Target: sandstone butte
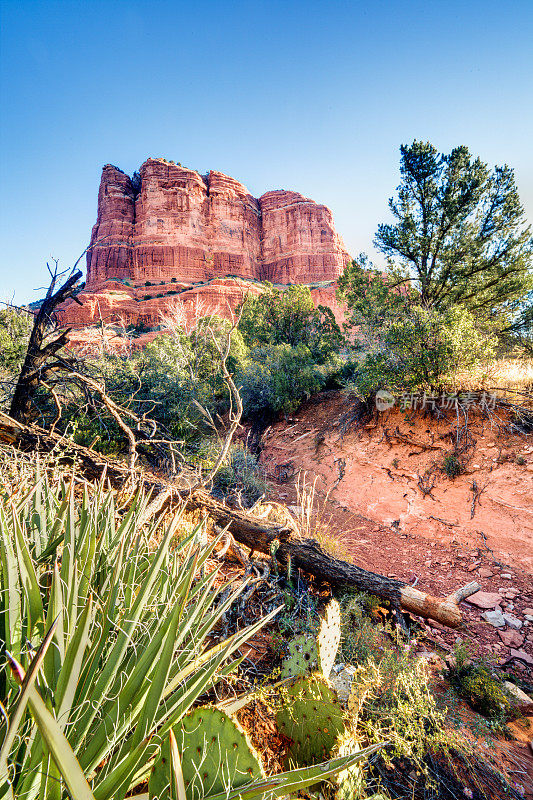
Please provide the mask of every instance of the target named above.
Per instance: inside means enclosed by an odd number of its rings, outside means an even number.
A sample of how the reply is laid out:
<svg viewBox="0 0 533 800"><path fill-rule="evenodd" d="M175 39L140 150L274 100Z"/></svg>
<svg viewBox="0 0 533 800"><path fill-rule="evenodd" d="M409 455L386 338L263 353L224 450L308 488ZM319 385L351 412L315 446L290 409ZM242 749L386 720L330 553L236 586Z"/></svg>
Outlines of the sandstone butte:
<svg viewBox="0 0 533 800"><path fill-rule="evenodd" d="M68 301L60 310L61 321L78 330L98 322L155 328L161 325L161 316L179 303L189 321L210 312L228 317L248 291L260 292L263 280L281 287L291 284L309 284L315 302L330 306L340 321L344 315L335 298L336 281L350 257L334 227L331 210L295 192L283 190L269 191L256 200L238 180L215 171L204 175L162 159L149 158L131 178L115 166L104 165L99 189L97 220L93 228L87 256L86 285L78 297L83 305Z"/></svg>

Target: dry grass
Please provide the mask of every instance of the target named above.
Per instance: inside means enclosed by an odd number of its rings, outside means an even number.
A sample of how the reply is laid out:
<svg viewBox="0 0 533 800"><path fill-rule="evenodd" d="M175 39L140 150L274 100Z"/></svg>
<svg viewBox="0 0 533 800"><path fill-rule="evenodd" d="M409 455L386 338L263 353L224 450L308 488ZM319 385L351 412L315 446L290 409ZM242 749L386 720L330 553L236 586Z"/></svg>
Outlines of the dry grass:
<svg viewBox="0 0 533 800"><path fill-rule="evenodd" d="M495 359L487 363L480 365L475 369L463 373L459 372L454 377L454 390L471 391L493 391L502 396L512 396L517 393L522 393L529 396L533 401L533 359L508 359Z"/></svg>
<svg viewBox="0 0 533 800"><path fill-rule="evenodd" d="M297 512L296 517L301 536L305 538L314 538L326 552L336 558L351 562L351 557L347 548L335 535L332 531L326 511L329 494L329 489L323 499L319 498L316 487L318 475L310 482L306 472L299 472L296 483L297 501Z"/></svg>

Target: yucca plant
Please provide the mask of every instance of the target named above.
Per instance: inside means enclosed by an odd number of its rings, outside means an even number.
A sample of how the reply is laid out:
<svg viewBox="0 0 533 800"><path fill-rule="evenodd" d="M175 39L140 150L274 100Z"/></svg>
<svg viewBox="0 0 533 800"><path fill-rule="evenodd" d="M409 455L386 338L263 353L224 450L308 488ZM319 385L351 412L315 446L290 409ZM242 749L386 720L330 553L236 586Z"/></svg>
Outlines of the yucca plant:
<svg viewBox="0 0 533 800"><path fill-rule="evenodd" d="M244 586L222 601L215 570L205 574L205 565L217 542L202 547L199 527L179 541L180 514L163 528L160 520L147 520L148 499L139 491L124 511L117 515L114 497L101 483L90 493L87 486L75 494L75 482L54 484L38 474L34 488L12 500L6 492L0 499L0 637L2 649L0 747L0 792L17 800L58 800L67 796L82 800L120 800L148 778L162 746L200 696L237 668L243 656L234 657L245 642L273 617L276 611L223 641L214 643L217 623ZM247 784L246 797L274 797L316 781L316 774L299 770L298 775L276 776L276 783ZM323 768L324 777L354 758Z"/></svg>

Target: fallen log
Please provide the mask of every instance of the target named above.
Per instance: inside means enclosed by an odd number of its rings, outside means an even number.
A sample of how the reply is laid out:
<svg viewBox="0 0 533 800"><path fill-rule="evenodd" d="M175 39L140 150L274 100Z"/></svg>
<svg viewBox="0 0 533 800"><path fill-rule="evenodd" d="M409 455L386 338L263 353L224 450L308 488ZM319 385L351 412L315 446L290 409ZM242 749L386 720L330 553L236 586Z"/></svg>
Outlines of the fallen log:
<svg viewBox="0 0 533 800"><path fill-rule="evenodd" d="M457 628L463 623L459 602L481 589L478 583L472 582L445 598L438 598L414 588L403 582L369 571L331 556L314 539L300 539L293 536L291 531L283 526L266 522L236 509L228 508L203 492L193 492L186 502L190 508L203 508L221 526L226 526L238 542L264 554L272 554L272 545L276 545L275 557L285 567L290 559L293 568L297 567L335 586L352 586L389 600L394 607L399 607L416 615L435 620L448 627Z"/></svg>
<svg viewBox="0 0 533 800"><path fill-rule="evenodd" d="M334 586L348 586L372 593L389 601L394 610L403 609L419 616L435 620L446 626L455 628L461 625L462 617L459 602L479 590L478 583L471 583L446 598L438 598L402 582L364 569L331 556L314 539L300 539L289 527L257 518L250 514L224 505L202 490L190 491L171 483L144 476L136 471L136 479L153 498L147 510L150 515L157 513L174 502L185 502L190 510L200 509L221 526L227 527L237 542L255 551L274 556L281 565L286 567L290 561L293 569L298 568ZM119 488L132 477L132 471L127 466L37 426L23 424L0 412L0 440L23 451L55 452L59 460L68 463L76 463L81 473L93 480L105 475L111 486Z"/></svg>

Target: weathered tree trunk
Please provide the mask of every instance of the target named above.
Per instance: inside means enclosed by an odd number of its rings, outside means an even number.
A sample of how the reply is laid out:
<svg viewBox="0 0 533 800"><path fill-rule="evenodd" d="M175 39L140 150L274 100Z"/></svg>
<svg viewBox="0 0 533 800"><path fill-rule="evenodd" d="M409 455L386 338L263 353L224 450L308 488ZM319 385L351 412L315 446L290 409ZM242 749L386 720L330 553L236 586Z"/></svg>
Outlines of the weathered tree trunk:
<svg viewBox="0 0 533 800"><path fill-rule="evenodd" d="M448 627L458 627L463 621L458 603L481 588L474 582L446 598L438 598L403 583L369 571L335 558L325 552L314 539L299 539L285 526L256 518L249 514L226 506L200 490L190 492L171 484L137 475L145 490L155 496L149 507L149 513L156 513L173 502L185 502L190 509L201 509L220 526L228 526L235 540L255 551L274 556L285 567L290 559L293 568L298 568L336 586L351 586L371 593L390 601L392 605L426 618L433 619ZM98 479L104 473L112 486L119 488L132 474L128 467L98 454L91 450L63 439L59 434L48 432L34 425L25 425L0 412L0 440L22 450L48 452L55 450L62 461L69 463L76 460L80 470L87 478Z"/></svg>
<svg viewBox="0 0 533 800"><path fill-rule="evenodd" d="M54 293L58 275L54 273L45 298L35 318L34 324L30 337L24 363L20 373L10 407L10 416L15 420L25 423L31 422L32 416L32 400L37 388L42 381L49 361L67 342L68 330L64 330L54 339L43 345L47 333L54 322L54 314L57 308L68 298L77 299L73 293L75 287L82 275L80 270L72 273L62 286Z"/></svg>

